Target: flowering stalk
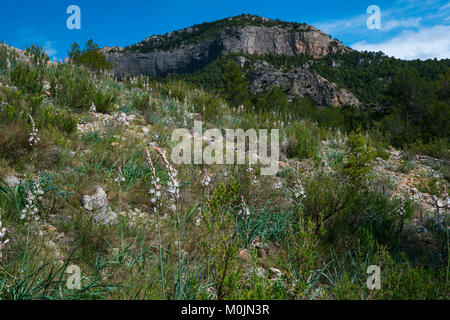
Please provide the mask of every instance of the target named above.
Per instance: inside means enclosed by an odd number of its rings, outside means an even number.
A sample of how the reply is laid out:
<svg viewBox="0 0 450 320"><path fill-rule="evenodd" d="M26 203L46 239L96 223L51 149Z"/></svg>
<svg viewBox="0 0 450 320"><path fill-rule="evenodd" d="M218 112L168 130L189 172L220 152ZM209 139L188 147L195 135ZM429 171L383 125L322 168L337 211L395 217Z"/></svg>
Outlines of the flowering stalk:
<svg viewBox="0 0 450 320"><path fill-rule="evenodd" d="M241 210L237 213L240 215L244 213L248 216L250 215L250 211L247 205L246 204L243 196L241 196L241 206L242 204Z"/></svg>
<svg viewBox="0 0 450 320"><path fill-rule="evenodd" d="M293 190L294 194L294 198L297 200L298 199L302 199L306 197L304 188L299 178L298 177L296 181L294 184Z"/></svg>
<svg viewBox="0 0 450 320"><path fill-rule="evenodd" d="M210 186L211 182L211 177L206 169L205 168L203 176L201 180L201 184L205 189Z"/></svg>
<svg viewBox="0 0 450 320"><path fill-rule="evenodd" d="M179 197L179 183L177 179L178 172L177 171L169 162L166 156L165 151L157 147L155 147L155 149L162 159L165 165L167 172L169 176L168 188L168 192L172 195L175 200L177 201Z"/></svg>
<svg viewBox="0 0 450 320"><path fill-rule="evenodd" d="M160 202L159 202L161 195L161 186L159 183L160 179L156 176L156 172L148 149L146 149L146 159L151 171L152 179L151 184L152 186L149 192L151 196L151 201L155 206L154 210L157 211L157 206L159 206Z"/></svg>
<svg viewBox="0 0 450 320"><path fill-rule="evenodd" d="M39 213L38 204L42 199L44 193L40 185L40 172L36 176L36 177L32 187L27 193L27 197L25 201L26 203L24 208L21 213L20 219L23 220L27 219L29 221L33 220L37 221L39 220L38 211Z"/></svg>
<svg viewBox="0 0 450 320"><path fill-rule="evenodd" d="M120 167L118 167L118 174L114 181L118 183L120 186L120 183L125 181L125 179L122 174L122 171Z"/></svg>
<svg viewBox="0 0 450 320"><path fill-rule="evenodd" d="M2 252L5 246L9 243L9 239L5 239L7 230L6 227L3 227L1 218L1 214L0 216L0 258L2 258Z"/></svg>
<svg viewBox="0 0 450 320"><path fill-rule="evenodd" d="M165 299L165 287L164 266L162 256L162 250L161 231L158 211L157 209L160 204L159 200L161 195L160 189L159 178L156 177L156 171L154 167L153 162L151 158L150 153L148 149L146 149L146 159L151 171L152 179L151 183L152 187L149 192L152 196L151 201L154 205L154 210L156 214L159 244L159 251L160 267L161 273L162 289L163 299Z"/></svg>
<svg viewBox="0 0 450 320"><path fill-rule="evenodd" d="M31 115L28 115L30 124L31 124L31 132L30 137L28 141L31 147L32 147L36 146L40 141L40 139L38 136L37 138L38 130L36 127L34 120Z"/></svg>

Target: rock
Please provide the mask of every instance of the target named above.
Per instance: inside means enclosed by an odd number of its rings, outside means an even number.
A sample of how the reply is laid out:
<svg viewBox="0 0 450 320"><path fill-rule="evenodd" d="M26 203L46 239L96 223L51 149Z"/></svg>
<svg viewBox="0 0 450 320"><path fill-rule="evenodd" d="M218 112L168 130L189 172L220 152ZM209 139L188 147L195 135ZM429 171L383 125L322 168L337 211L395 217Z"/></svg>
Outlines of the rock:
<svg viewBox="0 0 450 320"><path fill-rule="evenodd" d="M102 208L107 207L109 204L107 198L107 196L103 189L99 186L95 186L95 192L92 196L87 195L83 196L82 199L82 204L83 208L89 211L91 211Z"/></svg>
<svg viewBox="0 0 450 320"><path fill-rule="evenodd" d="M6 177L4 181L5 181L8 186L12 189L13 189L21 184L22 180L14 176L10 176Z"/></svg>
<svg viewBox="0 0 450 320"><path fill-rule="evenodd" d="M257 267L255 270L255 274L259 277L261 278L265 278L266 276L266 271L265 269L261 267Z"/></svg>
<svg viewBox="0 0 450 320"><path fill-rule="evenodd" d="M64 236L60 238L59 237L58 242L61 244L69 244L73 242L73 237L69 236Z"/></svg>
<svg viewBox="0 0 450 320"><path fill-rule="evenodd" d="M290 56L304 54L316 58L322 57L332 53L340 53L352 50L321 31L309 25L299 25L295 27L289 27L275 26L271 27L251 25L227 28L217 34L215 38L194 44L184 45L166 50L159 48L158 44L172 41L181 34L187 33L186 29L162 36L152 36L133 46L131 51L127 48L119 50L104 47L102 51L106 56L107 61L113 64L113 73L119 77L139 75L147 75L153 77L165 76L170 74L192 72L203 67L220 56L232 53L243 53L259 55L274 54Z"/></svg>
<svg viewBox="0 0 450 320"><path fill-rule="evenodd" d="M339 87L334 83L329 81L310 68L301 67L292 69L286 72L282 72L266 62L256 62L253 66L253 70L250 75L250 89L253 94L262 94L268 91L274 87L279 87L286 91L288 99L291 100L297 95L310 97L318 106L341 106L346 105L359 106L360 102L355 96L345 89Z"/></svg>
<svg viewBox="0 0 450 320"><path fill-rule="evenodd" d="M250 255L247 249L242 249L241 251L240 249L239 255L238 253L239 258L245 262L248 262L250 259Z"/></svg>
<svg viewBox="0 0 450 320"><path fill-rule="evenodd" d="M440 208L444 208L445 207L445 203L441 200L438 200L437 202L437 206Z"/></svg>
<svg viewBox="0 0 450 320"><path fill-rule="evenodd" d="M99 186L95 187L95 192L92 196L87 195L83 196L81 200L83 208L93 213L94 220L99 223L106 225L116 222L118 218L117 214L110 209L108 199L107 201L107 196L104 190Z"/></svg>
<svg viewBox="0 0 450 320"><path fill-rule="evenodd" d="M108 208L99 210L94 216L94 220L99 223L105 225L110 225L115 223L118 221L118 217L116 213L109 207Z"/></svg>
<svg viewBox="0 0 450 320"><path fill-rule="evenodd" d="M271 278L273 278L278 279L283 277L284 275L284 273L280 270L276 268L271 267L269 270L269 274Z"/></svg>
<svg viewBox="0 0 450 320"><path fill-rule="evenodd" d="M51 240L50 240L46 243L46 247L50 249L56 249L56 244Z"/></svg>

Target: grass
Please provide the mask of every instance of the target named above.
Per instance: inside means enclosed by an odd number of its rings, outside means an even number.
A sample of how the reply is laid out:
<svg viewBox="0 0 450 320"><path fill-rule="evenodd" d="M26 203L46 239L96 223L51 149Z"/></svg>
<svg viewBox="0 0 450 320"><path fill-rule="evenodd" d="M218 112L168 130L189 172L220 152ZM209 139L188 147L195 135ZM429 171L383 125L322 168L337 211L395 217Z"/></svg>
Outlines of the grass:
<svg viewBox="0 0 450 320"><path fill-rule="evenodd" d="M448 299L448 219L436 218L426 222L427 235L411 235L418 212L415 206L371 189L368 181L374 156L387 153L383 145L362 134L354 135L319 128L316 124L306 120L287 121L280 115L270 113L258 114L230 109L222 98L179 81L162 81L140 78L118 81L107 75L94 75L87 69L74 65L61 64L38 69L32 65L20 76L8 73L2 79L0 126L0 214L9 242L0 259L0 299L444 299ZM161 157L150 147L150 154L163 191L156 212L149 193L153 176L144 153L152 141L169 154L174 145L170 140L173 129L184 127L191 129L194 120L203 120L205 128L280 128L280 136L286 139L281 155L287 158L277 177L260 175L260 165L254 166L251 174L244 165L177 165L180 195L175 201L168 191L169 174ZM81 197L88 194L97 185L106 191L110 208L119 215L113 225L99 225L80 204ZM18 217L38 172L45 193L39 210L40 221L26 223ZM382 268L382 290L370 292L365 285L367 266L374 264ZM82 290L67 289L67 268L70 264L79 266L82 274ZM33 114L41 141L35 147L29 144L31 127L27 120L27 114ZM136 116L136 120L128 126L114 119L117 111ZM433 190L446 182L444 173L436 182L429 179L419 189ZM10 187L4 181L8 175L19 175L23 182L20 186ZM305 187L305 198L295 198L297 178ZM212 178L208 187L200 182L206 168ZM403 172L413 171L421 164L404 162ZM271 274L271 268L279 269L283 275L278 278ZM0 69L4 71L4 52L0 50ZM399 206L407 206L404 217L398 215ZM92 102L102 114L89 112ZM51 94L40 95L42 84ZM142 126L150 130L144 137ZM16 83L24 90L11 88Z"/></svg>

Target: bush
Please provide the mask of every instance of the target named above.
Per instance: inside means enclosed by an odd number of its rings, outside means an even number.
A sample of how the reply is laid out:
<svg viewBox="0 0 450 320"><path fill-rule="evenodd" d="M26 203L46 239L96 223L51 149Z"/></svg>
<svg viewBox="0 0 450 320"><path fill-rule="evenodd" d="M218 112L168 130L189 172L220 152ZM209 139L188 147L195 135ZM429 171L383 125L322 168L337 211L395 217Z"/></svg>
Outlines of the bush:
<svg viewBox="0 0 450 320"><path fill-rule="evenodd" d="M105 93L99 90L100 91L95 92L94 95L94 102L96 107L96 111L102 113L109 113L113 111L114 109L114 104L117 100L117 93L114 91L105 92Z"/></svg>
<svg viewBox="0 0 450 320"><path fill-rule="evenodd" d="M89 110L95 99L95 92L97 90L93 84L91 76L86 68L59 64L51 75L50 88L51 95L55 98L56 103L62 106L74 109Z"/></svg>
<svg viewBox="0 0 450 320"><path fill-rule="evenodd" d="M305 191L305 197L302 202L303 214L314 222L316 233L319 233L325 222L334 220L337 216L341 215L344 211L351 203L356 194L357 190L353 184L338 174L327 174L321 171L319 173L307 179L304 185Z"/></svg>
<svg viewBox="0 0 450 320"><path fill-rule="evenodd" d="M72 45L71 50L68 54L70 58L77 64L85 66L97 71L104 70L108 70L112 68L112 66L106 59L105 55L100 52L98 45L94 43L91 38L86 44L84 49L81 51L79 46L76 42Z"/></svg>
<svg viewBox="0 0 450 320"><path fill-rule="evenodd" d="M42 69L23 63L17 63L12 69L10 73L10 77L13 84L26 93L31 94L42 94L44 89L44 75Z"/></svg>
<svg viewBox="0 0 450 320"><path fill-rule="evenodd" d="M287 150L288 157L295 157L299 159L311 158L317 155L320 147L320 139L321 133L319 128L312 124L308 122L300 122L292 127L288 132L289 136L288 140L289 144Z"/></svg>

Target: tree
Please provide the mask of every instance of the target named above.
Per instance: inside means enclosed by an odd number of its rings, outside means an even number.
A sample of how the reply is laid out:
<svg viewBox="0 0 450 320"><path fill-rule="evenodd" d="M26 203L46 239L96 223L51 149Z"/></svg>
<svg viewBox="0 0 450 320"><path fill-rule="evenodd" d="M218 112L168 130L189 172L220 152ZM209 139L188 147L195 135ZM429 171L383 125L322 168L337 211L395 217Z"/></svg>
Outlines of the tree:
<svg viewBox="0 0 450 320"><path fill-rule="evenodd" d="M225 94L228 100L231 104L234 107L250 103L249 102L248 84L247 81L244 77L240 67L235 61L230 61L225 67L224 73L223 77L225 85Z"/></svg>
<svg viewBox="0 0 450 320"><path fill-rule="evenodd" d="M84 50L80 50L80 46L76 42L72 44L71 49L68 53L69 57L71 58L73 62L82 65L84 65L94 70L109 70L112 66L106 59L105 55L101 53L99 48L97 44L91 39L86 42Z"/></svg>

